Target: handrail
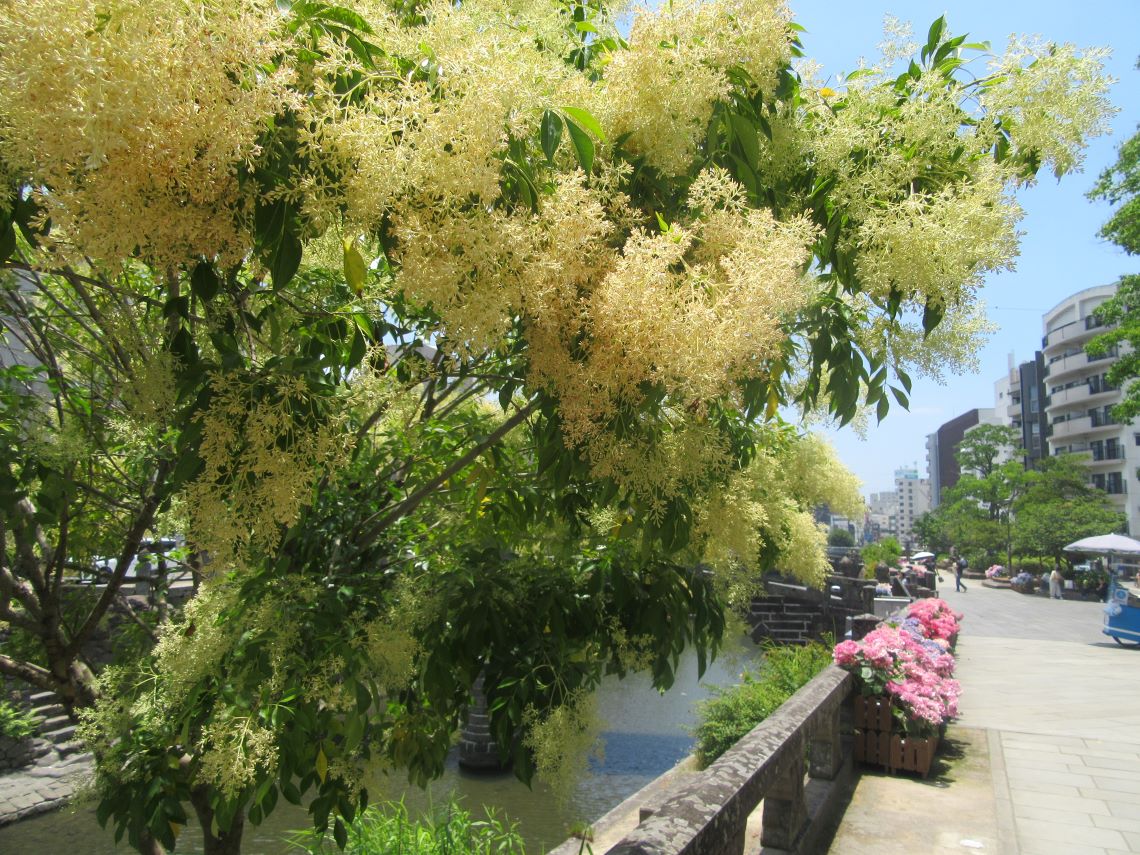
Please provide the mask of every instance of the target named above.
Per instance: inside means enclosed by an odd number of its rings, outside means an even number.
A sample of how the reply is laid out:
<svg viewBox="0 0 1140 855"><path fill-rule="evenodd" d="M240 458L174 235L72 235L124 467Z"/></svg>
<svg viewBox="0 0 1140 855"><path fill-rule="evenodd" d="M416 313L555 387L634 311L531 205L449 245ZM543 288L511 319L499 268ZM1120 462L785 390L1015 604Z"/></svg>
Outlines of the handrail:
<svg viewBox="0 0 1140 855"><path fill-rule="evenodd" d="M840 738L840 710L853 689L853 675L831 665L803 687L706 770L682 782L661 807L611 849L607 855L740 855L743 851L748 817L764 800L761 845L794 851L798 850L811 827L805 793L805 768L813 783L835 781L846 761ZM805 765L805 747L809 756Z"/></svg>

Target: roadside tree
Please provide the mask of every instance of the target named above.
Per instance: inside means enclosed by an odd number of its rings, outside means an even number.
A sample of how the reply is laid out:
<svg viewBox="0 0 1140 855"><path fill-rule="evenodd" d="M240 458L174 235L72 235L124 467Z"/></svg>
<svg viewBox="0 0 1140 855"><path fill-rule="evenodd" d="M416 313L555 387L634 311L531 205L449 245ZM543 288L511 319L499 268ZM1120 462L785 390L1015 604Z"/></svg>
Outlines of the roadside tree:
<svg viewBox="0 0 1140 855"><path fill-rule="evenodd" d="M1120 353L1106 373L1107 382L1124 390L1123 400L1113 407L1113 416L1123 424L1140 415L1140 386L1134 382L1140 373L1140 276L1133 274L1120 277L1116 294L1096 309L1095 315L1102 323L1116 326L1111 330L1096 337L1087 344L1086 350L1091 356L1103 357L1125 342L1130 346L1127 352ZM1140 133L1136 133L1120 146L1117 161L1100 175L1089 196L1118 206L1117 210L1101 229L1100 235L1121 247L1129 255L1140 254Z"/></svg>
<svg viewBox="0 0 1140 855"><path fill-rule="evenodd" d="M1060 455L1042 460L1040 469L1030 472L1030 486L1017 503L1014 525L1014 549L1018 554L1071 562L1071 556L1064 552L1064 546L1084 537L1123 530L1125 516L1113 506L1106 493L1088 484L1088 468L1077 455Z"/></svg>

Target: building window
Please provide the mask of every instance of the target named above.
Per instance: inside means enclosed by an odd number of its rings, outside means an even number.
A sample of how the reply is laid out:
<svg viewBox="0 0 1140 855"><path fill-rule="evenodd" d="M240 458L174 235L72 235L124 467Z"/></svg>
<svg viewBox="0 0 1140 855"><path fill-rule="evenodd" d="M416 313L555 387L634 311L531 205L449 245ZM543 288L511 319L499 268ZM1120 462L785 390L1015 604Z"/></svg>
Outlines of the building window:
<svg viewBox="0 0 1140 855"><path fill-rule="evenodd" d="M1107 473L1105 490L1110 494L1118 495L1125 493L1125 487L1122 473L1118 472Z"/></svg>

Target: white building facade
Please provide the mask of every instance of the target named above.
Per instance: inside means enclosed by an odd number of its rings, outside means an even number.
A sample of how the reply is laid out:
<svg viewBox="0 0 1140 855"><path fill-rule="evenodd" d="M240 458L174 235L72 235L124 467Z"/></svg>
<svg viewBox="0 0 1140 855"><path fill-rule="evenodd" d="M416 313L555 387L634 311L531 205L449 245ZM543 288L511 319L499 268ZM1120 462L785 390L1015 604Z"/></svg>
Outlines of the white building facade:
<svg viewBox="0 0 1140 855"><path fill-rule="evenodd" d="M897 505L896 524L896 537L905 549L909 550L917 544L913 531L913 525L916 518L931 510L931 498L930 483L928 479L920 477L917 468L903 468L895 470L895 492Z"/></svg>
<svg viewBox="0 0 1140 855"><path fill-rule="evenodd" d="M1107 492L1117 507L1127 515L1129 533L1140 534L1140 483L1135 472L1140 463L1140 426L1118 424L1109 411L1122 399L1122 392L1106 382L1105 373L1118 354L1110 353L1105 358L1095 359L1085 353L1084 348L1088 341L1105 330L1092 315L1093 310L1116 292L1114 284L1084 289L1062 302L1043 316L1046 400L1044 408L1048 425L1048 450L1051 455L1070 453L1082 455L1089 469L1091 483Z"/></svg>

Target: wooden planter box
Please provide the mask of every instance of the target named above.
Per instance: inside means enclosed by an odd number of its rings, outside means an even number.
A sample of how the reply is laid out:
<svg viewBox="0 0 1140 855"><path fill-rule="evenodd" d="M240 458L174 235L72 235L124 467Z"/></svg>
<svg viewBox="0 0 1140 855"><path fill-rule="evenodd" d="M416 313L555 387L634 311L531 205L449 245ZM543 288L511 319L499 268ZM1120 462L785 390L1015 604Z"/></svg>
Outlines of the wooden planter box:
<svg viewBox="0 0 1140 855"><path fill-rule="evenodd" d="M928 776L939 742L939 737L908 737L896 730L890 699L882 696L872 697L855 696L854 701L854 716L855 724L854 755L857 762L885 767L892 775L898 772L915 772L924 777Z"/></svg>

